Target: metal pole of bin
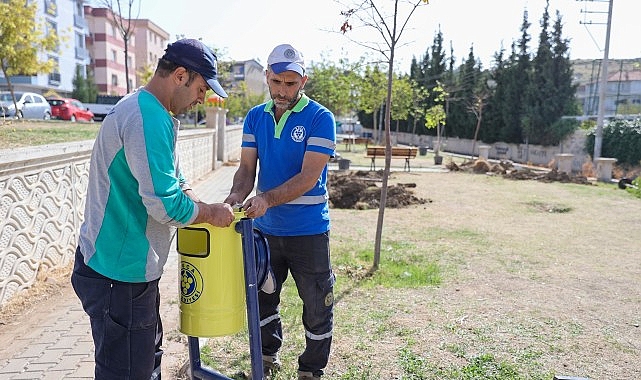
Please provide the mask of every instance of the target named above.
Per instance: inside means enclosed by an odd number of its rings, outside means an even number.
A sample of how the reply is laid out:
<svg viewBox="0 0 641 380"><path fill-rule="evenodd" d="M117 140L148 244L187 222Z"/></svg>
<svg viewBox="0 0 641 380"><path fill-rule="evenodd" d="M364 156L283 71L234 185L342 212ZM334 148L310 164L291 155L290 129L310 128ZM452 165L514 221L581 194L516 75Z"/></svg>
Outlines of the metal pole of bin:
<svg viewBox="0 0 641 380"><path fill-rule="evenodd" d="M253 223L252 219L248 218L242 218L235 226L236 232L241 233L244 268L244 275L245 279L248 331L250 347L251 367L251 380L263 380L262 348L260 332L260 317L258 305L258 286ZM203 367L201 363L199 341L198 337L188 336L188 345L190 361L190 371L192 379L209 380L232 380L232 379L208 367Z"/></svg>
<svg viewBox="0 0 641 380"><path fill-rule="evenodd" d="M259 380L263 378L262 348L260 332L260 317L258 303L258 285L256 264L255 247L253 220L249 218L242 218L236 225L236 230L241 234L242 239L244 266L244 270L246 285L246 297L247 311L248 331L250 346L251 365L252 371L252 380Z"/></svg>

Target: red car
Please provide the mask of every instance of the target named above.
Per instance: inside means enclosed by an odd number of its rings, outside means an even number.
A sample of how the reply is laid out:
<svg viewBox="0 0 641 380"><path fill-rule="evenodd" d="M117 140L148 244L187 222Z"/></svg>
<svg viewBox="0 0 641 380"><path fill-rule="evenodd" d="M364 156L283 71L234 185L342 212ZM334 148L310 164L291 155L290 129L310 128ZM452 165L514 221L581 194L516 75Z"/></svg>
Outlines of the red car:
<svg viewBox="0 0 641 380"><path fill-rule="evenodd" d="M83 103L76 99L70 98L48 98L47 100L51 107L51 118L56 119L69 120L73 122L78 121L94 121L94 115Z"/></svg>

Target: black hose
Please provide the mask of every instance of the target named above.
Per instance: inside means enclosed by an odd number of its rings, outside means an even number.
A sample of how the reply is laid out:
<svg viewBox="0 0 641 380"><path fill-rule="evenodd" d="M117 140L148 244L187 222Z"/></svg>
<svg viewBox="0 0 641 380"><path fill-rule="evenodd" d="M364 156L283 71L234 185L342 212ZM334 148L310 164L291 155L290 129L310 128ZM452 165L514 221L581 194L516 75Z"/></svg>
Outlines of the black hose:
<svg viewBox="0 0 641 380"><path fill-rule="evenodd" d="M255 228L254 229L254 247L256 264L257 278L257 285L258 289L261 289L265 283L268 274L270 270L270 255L269 248L267 240L261 231Z"/></svg>

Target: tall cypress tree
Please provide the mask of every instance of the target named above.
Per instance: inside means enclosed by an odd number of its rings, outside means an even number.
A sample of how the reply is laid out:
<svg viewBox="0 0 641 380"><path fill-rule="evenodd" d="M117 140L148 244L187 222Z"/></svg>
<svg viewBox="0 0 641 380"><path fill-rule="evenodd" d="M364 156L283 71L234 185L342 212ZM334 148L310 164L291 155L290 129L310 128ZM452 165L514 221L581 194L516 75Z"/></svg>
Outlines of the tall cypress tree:
<svg viewBox="0 0 641 380"><path fill-rule="evenodd" d="M454 90L446 88L450 95L447 127L449 136L454 136L464 138L473 138L476 121L474 114L470 112L469 107L472 104L480 76L480 65L474 55L473 47L470 48L467 58L458 70L456 84Z"/></svg>
<svg viewBox="0 0 641 380"><path fill-rule="evenodd" d="M519 143L523 142L521 130L521 125L523 114L523 103L526 98L524 90L528 88L528 74L531 61L528 51L530 39L528 32L530 25L528 18L528 12L524 11L523 21L521 28L521 37L517 44L512 43L512 50L502 78L497 86L504 86L505 97L500 106L500 111L503 122L503 129L499 132L500 140L509 143Z"/></svg>
<svg viewBox="0 0 641 380"><path fill-rule="evenodd" d="M527 122L524 126L524 131L529 138L529 143L545 145L556 145L576 128L577 122L562 120L562 116L573 113L576 106L575 97L576 87L572 82L573 73L568 52L568 41L562 37L562 19L558 11L552 33L549 32L549 23L548 0L541 21L541 30L538 49L532 65L530 88L527 101Z"/></svg>
<svg viewBox="0 0 641 380"><path fill-rule="evenodd" d="M523 135L529 143L547 145L551 144L550 137L550 124L559 117L555 114L553 104L557 103L554 79L553 61L549 31L549 13L548 11L549 1L547 1L541 21L541 30L539 36L539 43L536 55L533 60L528 82L524 106L524 112L522 120Z"/></svg>

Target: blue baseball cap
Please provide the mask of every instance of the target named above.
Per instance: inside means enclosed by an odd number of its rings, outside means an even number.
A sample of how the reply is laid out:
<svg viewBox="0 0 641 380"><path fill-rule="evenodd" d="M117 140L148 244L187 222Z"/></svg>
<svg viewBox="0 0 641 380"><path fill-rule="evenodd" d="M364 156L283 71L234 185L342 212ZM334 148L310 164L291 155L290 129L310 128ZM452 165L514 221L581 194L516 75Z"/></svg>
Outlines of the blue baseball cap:
<svg viewBox="0 0 641 380"><path fill-rule="evenodd" d="M282 44L275 47L268 57L267 63L274 73L279 74L285 71L293 71L303 76L305 75L305 65L303 56L301 52L297 50L289 44Z"/></svg>
<svg viewBox="0 0 641 380"><path fill-rule="evenodd" d="M210 88L218 95L224 98L228 96L220 84L217 79L217 58L213 51L200 41L195 39L180 39L168 45L162 58L185 68L199 73L205 80Z"/></svg>

